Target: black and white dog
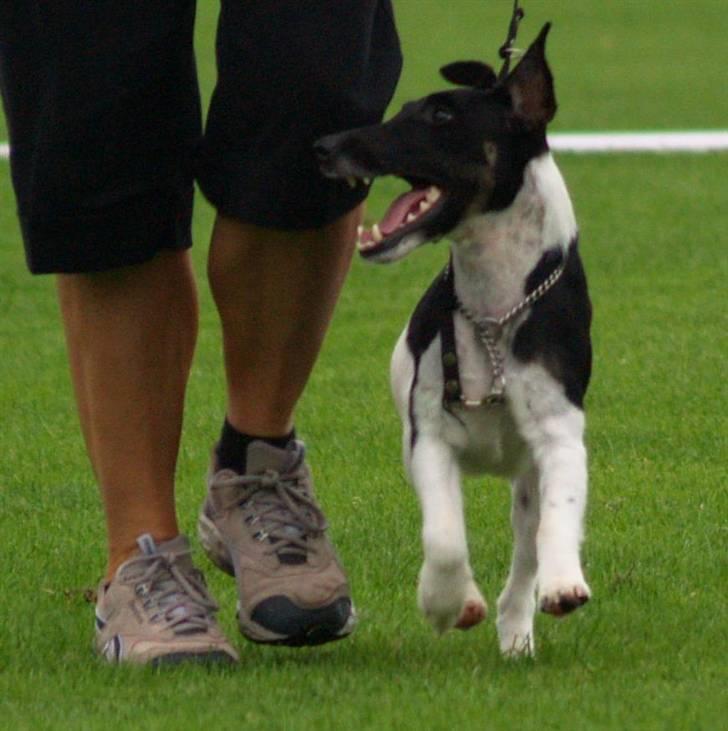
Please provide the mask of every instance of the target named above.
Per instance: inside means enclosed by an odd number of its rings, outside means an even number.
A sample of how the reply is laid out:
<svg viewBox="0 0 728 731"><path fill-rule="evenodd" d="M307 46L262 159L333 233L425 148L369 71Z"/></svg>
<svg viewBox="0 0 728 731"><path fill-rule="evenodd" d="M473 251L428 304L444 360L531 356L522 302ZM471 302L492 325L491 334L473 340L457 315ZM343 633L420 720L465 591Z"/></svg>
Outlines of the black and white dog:
<svg viewBox="0 0 728 731"><path fill-rule="evenodd" d="M418 590L419 606L437 631L470 627L482 620L487 609L469 565L459 472L497 474L513 480L512 520L515 542L510 576L498 602L497 626L501 650L507 654L532 654L535 650L533 628L536 596L541 610L559 617L583 605L590 597L579 558L587 489L583 401L591 369L590 323L591 307L577 245L577 226L568 192L546 143L546 128L556 111L552 77L544 55L547 24L513 71L499 80L490 67L478 62L458 62L442 68L444 78L463 88L433 94L408 105L389 122L323 138L316 144L323 172L330 176L357 180L392 174L408 181L414 189L394 201L381 223L359 233L359 250L366 259L382 262L399 259L423 243L447 236L452 242L450 262L419 303L395 349L390 370L393 393L403 424L404 462L422 506L424 557Z"/></svg>

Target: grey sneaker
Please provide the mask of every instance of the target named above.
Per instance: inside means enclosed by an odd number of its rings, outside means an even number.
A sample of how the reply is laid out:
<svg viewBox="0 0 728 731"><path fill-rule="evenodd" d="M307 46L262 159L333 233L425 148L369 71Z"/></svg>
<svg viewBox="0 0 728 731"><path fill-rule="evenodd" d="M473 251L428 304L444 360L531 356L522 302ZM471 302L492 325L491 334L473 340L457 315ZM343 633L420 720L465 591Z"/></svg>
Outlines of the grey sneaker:
<svg viewBox="0 0 728 731"><path fill-rule="evenodd" d="M101 583L96 608L96 651L111 663L125 662L150 665L173 664L185 661L235 663L238 659L237 654L220 630L214 618L217 606L208 593L202 573L192 565L188 540L183 535L157 546L151 536L143 535L137 540L141 553L122 564L109 584Z"/></svg>
<svg viewBox="0 0 728 731"><path fill-rule="evenodd" d="M214 461L208 481L208 494L200 515L198 525L201 542L211 560L224 571L236 577L238 589L238 621L242 634L255 642L296 646L320 644L346 637L353 629L356 621L346 577L332 545L326 536L326 520L315 500L310 472L306 463L303 442L294 441L286 448L277 448L261 441L254 441L247 448L247 474L241 475L226 469L218 470Z"/></svg>

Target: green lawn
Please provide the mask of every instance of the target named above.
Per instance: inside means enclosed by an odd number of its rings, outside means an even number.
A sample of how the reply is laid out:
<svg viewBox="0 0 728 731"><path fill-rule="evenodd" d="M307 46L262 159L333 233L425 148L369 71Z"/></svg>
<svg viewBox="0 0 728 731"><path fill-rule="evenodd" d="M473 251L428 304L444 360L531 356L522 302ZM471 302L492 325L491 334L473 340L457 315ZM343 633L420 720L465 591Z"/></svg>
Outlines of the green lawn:
<svg viewBox="0 0 728 731"><path fill-rule="evenodd" d="M387 371L390 349L413 306L448 254L445 244L424 249L391 268L355 263L322 356L299 410L298 428L309 445L319 491L352 582L362 622L351 640L314 650L264 649L238 641L243 661L236 670L209 672L187 667L160 674L147 669L107 668L91 656L92 609L83 596L103 571L103 520L78 430L51 278L31 278L25 271L6 162L0 161L0 637L0 729L453 729L722 729L728 716L726 653L726 399L725 224L728 154L704 156L560 156L576 207L595 308L595 373L587 403L591 478L585 561L594 601L568 620L537 619L538 659L506 664L498 655L492 616L477 630L434 638L415 608L414 594L420 558L419 510L403 478L399 457L399 426L388 395ZM721 3L544 1L528 3L523 38L530 38L547 18L556 21L551 43L560 101L557 129L711 128L725 126L728 115L723 48L728 27ZM494 56L502 39L509 2L396 0L407 63L398 102L434 87L437 66L456 57ZM216 316L202 274L212 212L200 199L195 224L202 304L200 340L189 392L179 474L179 507L184 530L193 535L209 448L222 418L223 387ZM507 488L492 478L467 483L472 565L492 609L506 576L510 549ZM200 6L199 45L202 84L209 94L215 2ZM222 607L222 621L235 638L234 585L197 553ZM372 215L382 210L397 184L383 180L370 199Z"/></svg>

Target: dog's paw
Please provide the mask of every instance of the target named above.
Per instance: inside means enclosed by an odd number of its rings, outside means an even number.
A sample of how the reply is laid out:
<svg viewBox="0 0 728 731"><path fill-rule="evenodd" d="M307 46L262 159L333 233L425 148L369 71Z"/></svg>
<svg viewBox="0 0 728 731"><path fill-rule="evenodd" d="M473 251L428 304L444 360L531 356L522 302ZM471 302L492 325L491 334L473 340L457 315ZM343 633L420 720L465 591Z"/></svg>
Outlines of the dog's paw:
<svg viewBox="0 0 728 731"><path fill-rule="evenodd" d="M503 601L503 599L499 600L499 610L496 625L501 653L507 658L530 657L535 654L535 644L533 626L533 617L535 606L533 595L524 607L519 605L515 607Z"/></svg>
<svg viewBox="0 0 728 731"><path fill-rule="evenodd" d="M472 581L469 570L464 568L441 570L425 563L421 569L418 591L418 605L426 619L437 633L441 634L455 627L466 629L476 625L485 617L486 611L485 603L477 588Z"/></svg>
<svg viewBox="0 0 728 731"><path fill-rule="evenodd" d="M582 606L590 599L591 593L586 583L582 581L575 582L562 582L545 587L539 591L539 606L542 612L558 617L562 617L572 612Z"/></svg>
<svg viewBox="0 0 728 731"><path fill-rule="evenodd" d="M484 602L469 600L465 604L454 627L461 630L467 630L472 628L482 622L487 617L487 608Z"/></svg>
<svg viewBox="0 0 728 731"><path fill-rule="evenodd" d="M533 624L536 606L535 583L531 580L521 583L510 579L500 596L497 603L498 613L496 623L500 649L503 655L509 658L528 657L535 655L535 645Z"/></svg>
<svg viewBox="0 0 728 731"><path fill-rule="evenodd" d="M451 595L442 595L438 593L432 593L421 587L418 593L418 605L425 618L438 635L456 626L461 614L463 605L462 599Z"/></svg>
<svg viewBox="0 0 728 731"><path fill-rule="evenodd" d="M472 628L481 623L487 617L487 605L475 583L471 581L466 592L465 602L454 628L462 630L467 630Z"/></svg>
<svg viewBox="0 0 728 731"><path fill-rule="evenodd" d="M535 642L532 628L528 629L524 628L501 628L499 625L498 632L500 649L503 656L509 659L516 659L526 657L533 657L535 654Z"/></svg>

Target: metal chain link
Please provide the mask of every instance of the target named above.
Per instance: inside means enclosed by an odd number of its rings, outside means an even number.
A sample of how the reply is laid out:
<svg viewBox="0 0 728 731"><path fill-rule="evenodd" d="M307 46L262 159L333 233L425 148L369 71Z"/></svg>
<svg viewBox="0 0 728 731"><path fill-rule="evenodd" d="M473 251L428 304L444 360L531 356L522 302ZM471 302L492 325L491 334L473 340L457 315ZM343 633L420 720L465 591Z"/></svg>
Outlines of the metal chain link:
<svg viewBox="0 0 728 731"><path fill-rule="evenodd" d="M475 407L484 404L499 403L503 402L506 383L505 374L505 358L499 346L505 325L538 300L558 281L565 269L565 260L538 286L521 301L500 317L496 318L488 317L480 318L471 310L464 305L454 291L454 296L458 311L473 325L479 338L485 349L489 359L492 372L492 379L489 393L482 399L478 401L469 400L462 398L464 404L469 407Z"/></svg>

